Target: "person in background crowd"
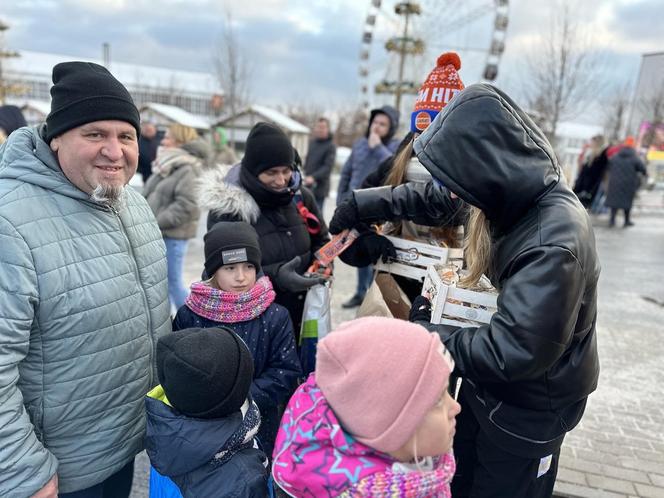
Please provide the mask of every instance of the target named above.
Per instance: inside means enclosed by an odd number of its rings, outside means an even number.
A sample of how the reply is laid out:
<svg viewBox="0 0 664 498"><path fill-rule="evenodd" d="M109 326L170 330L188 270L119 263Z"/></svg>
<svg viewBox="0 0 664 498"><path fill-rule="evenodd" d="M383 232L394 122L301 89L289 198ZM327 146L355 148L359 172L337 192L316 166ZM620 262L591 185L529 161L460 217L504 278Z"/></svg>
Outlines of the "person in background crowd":
<svg viewBox="0 0 664 498"><path fill-rule="evenodd" d="M241 163L229 168L215 168L202 177L200 182L199 201L202 208L209 210L207 225L209 231L218 221L244 221L252 225L258 234L261 252L261 267L272 283L276 294L275 302L288 309L298 340L306 292L309 288L324 281L317 275L304 275L314 260L314 253L329 240L327 228L321 216L312 193L301 185L298 156L285 133L278 127L269 123L259 122L250 131L246 144L246 151Z"/></svg>
<svg viewBox="0 0 664 498"><path fill-rule="evenodd" d="M609 173L608 184L605 206L611 209L610 214L609 226L614 227L618 209L622 209L624 213L624 227L635 225L630 217L630 213L634 197L640 184L640 175L647 178L647 172L643 163L638 156L634 147L634 138L630 136L625 139L621 147L613 151L608 162Z"/></svg>
<svg viewBox="0 0 664 498"><path fill-rule="evenodd" d="M321 117L316 122L314 129L314 137L310 140L307 155L304 166L304 172L305 176L303 181L304 185L312 190L320 213L323 214L324 202L329 193L330 183L330 177L336 156L336 147L333 141L333 136L330 130L330 124L328 119Z"/></svg>
<svg viewBox="0 0 664 498"><path fill-rule="evenodd" d="M464 87L458 73L462 63L456 53L449 52L439 55L435 66L421 87L411 117L411 128L394 155L383 161L376 170L368 175L361 185L362 189L387 185L396 186L409 182L425 184L431 181L431 175L418 160L413 149L414 141L429 125L435 117ZM404 220L392 222L383 225L381 232L386 235L408 238L447 247L459 247L459 226L464 224L467 214L467 206L457 198L458 210L447 220L440 220L438 227L427 227ZM366 225L360 236L339 258L351 266L362 267L390 256L394 249L390 241ZM394 275L396 282L411 300L421 293L422 281Z"/></svg>
<svg viewBox="0 0 664 498"><path fill-rule="evenodd" d="M604 137L600 135L592 137L589 147L580 154L579 159L579 168L578 173L573 190L579 199L586 208L590 208L597 197L603 195L602 182L606 174L608 163L607 151L609 147L605 144Z"/></svg>
<svg viewBox="0 0 664 498"><path fill-rule="evenodd" d="M64 62L53 67L52 103L44 126L15 130L0 150L0 310L0 495L4 498L70 498L129 497L132 482L134 456L142 451L146 420L142 397L158 383L153 359L158 338L171 330L167 289L165 247L150 207L141 195L126 185L137 170L138 154L139 113L125 87L100 65L84 62Z"/></svg>
<svg viewBox="0 0 664 498"><path fill-rule="evenodd" d="M391 318L364 317L345 323L321 340L318 346L316 370L297 390L287 406L276 442L272 472L275 483L290 496L301 498L312 496L396 497L425 497L450 498L450 482L454 474L455 463L451 448L460 406L448 393L449 377L455 364L437 336L418 325Z"/></svg>
<svg viewBox="0 0 664 498"><path fill-rule="evenodd" d="M20 109L13 105L4 105L0 107L0 145L5 142L8 136L14 131L22 127L27 126L25 119Z"/></svg>
<svg viewBox="0 0 664 498"><path fill-rule="evenodd" d="M139 160L138 171L141 175L144 185L152 173L152 163L156 157L158 147L163 137L163 134L158 132L157 127L152 122L145 122L141 124L141 133L139 139Z"/></svg>
<svg viewBox="0 0 664 498"><path fill-rule="evenodd" d="M284 406L302 374L296 347L292 322L287 310L274 302L275 296L269 277L261 275L261 252L255 228L244 222L217 222L204 237L205 269L210 279L192 284L190 295L175 317L173 329L218 327L223 326L235 332L249 346L254 362L254 371L251 393L261 412L261 424L258 434L259 443L267 455L271 455L280 417L279 406Z"/></svg>
<svg viewBox="0 0 664 498"><path fill-rule="evenodd" d="M146 447L152 466L163 476L171 477L185 498L228 497L267 498L268 494L268 461L263 451L259 449L254 437L261 422L261 415L250 394L253 371L251 354L242 340L228 328L185 329L174 332L160 339L157 345L156 364L160 384L144 398L147 415ZM167 489L162 481L159 485L163 492ZM151 485L158 481L151 479Z"/></svg>
<svg viewBox="0 0 664 498"><path fill-rule="evenodd" d="M446 189L433 184L413 184L356 191L350 200L338 207L329 226L333 234L362 222L407 219L433 227L454 212L453 197L458 197L470 205L464 255L469 269L461 284L472 287L485 273L500 292L497 309L488 325L464 327L431 324L431 306L423 295L414 300L409 319L436 331L456 362L455 374L464 378L460 393L461 410L454 444L457 472L451 488L454 498L473 496L511 498L551 497L556 477L560 449L566 434L581 421L589 395L597 388L599 365L596 340L597 286L600 268L595 246L593 228L585 209L565 182L555 154L544 134L508 96L491 85L477 84L466 88L445 108L415 142L414 149L419 160Z"/></svg>
<svg viewBox="0 0 664 498"><path fill-rule="evenodd" d="M228 144L226 132L223 127L218 126L213 129L212 136L213 146L214 152L213 163L220 165L234 165L237 161L237 156L235 152Z"/></svg>
<svg viewBox="0 0 664 498"><path fill-rule="evenodd" d="M342 170L337 195L337 206L352 195L352 191L360 187L366 177L377 169L379 165L396 151L399 141L393 138L398 128L399 120L399 112L391 106L385 106L371 111L366 136L356 141L353 145L351 153ZM368 289L373 279L373 271L370 265L358 267L358 276L357 287L354 295L341 306L345 308L357 307L361 304Z"/></svg>
<svg viewBox="0 0 664 498"><path fill-rule="evenodd" d="M179 124L173 124L167 130L153 165L153 174L145 185L143 193L153 211L163 235L166 246L168 267L169 297L176 312L183 304L189 292L183 282L183 266L189 239L195 237L200 216L195 189L196 180L207 163L209 156L209 148L199 137L195 129Z"/></svg>

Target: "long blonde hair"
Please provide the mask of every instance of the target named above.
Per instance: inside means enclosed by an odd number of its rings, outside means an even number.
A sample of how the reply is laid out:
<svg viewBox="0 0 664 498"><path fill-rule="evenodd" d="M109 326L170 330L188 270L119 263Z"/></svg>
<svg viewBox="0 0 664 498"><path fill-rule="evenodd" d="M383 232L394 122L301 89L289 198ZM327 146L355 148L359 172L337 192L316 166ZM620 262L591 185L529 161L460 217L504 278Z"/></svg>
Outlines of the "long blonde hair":
<svg viewBox="0 0 664 498"><path fill-rule="evenodd" d="M405 181L407 168L412 156L414 140L414 138L409 141L407 145L403 147L401 151L396 155L390 168L390 170L384 184L396 187L406 182Z"/></svg>
<svg viewBox="0 0 664 498"><path fill-rule="evenodd" d="M465 287L471 287L475 286L483 274L487 273L490 266L491 258L491 240L489 222L482 210L474 206L470 206L470 210L466 230L466 234L464 242L464 255L467 265L467 275L459 282Z"/></svg>

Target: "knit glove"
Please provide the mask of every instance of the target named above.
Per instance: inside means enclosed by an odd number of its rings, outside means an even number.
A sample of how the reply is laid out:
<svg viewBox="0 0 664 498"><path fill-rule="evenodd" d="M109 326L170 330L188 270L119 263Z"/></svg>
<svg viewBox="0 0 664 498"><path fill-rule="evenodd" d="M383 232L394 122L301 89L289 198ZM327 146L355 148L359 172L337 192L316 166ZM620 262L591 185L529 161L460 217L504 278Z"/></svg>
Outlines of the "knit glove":
<svg viewBox="0 0 664 498"><path fill-rule="evenodd" d="M374 264L380 259L385 263L391 258L396 258L396 251L391 241L385 237L372 231L361 234L340 256L340 259L345 263L357 267L362 267Z"/></svg>
<svg viewBox="0 0 664 498"><path fill-rule="evenodd" d="M336 209L328 228L330 233L334 235L339 233L345 229L351 229L360 223L359 214L357 204L352 194L348 199L341 203Z"/></svg>
<svg viewBox="0 0 664 498"><path fill-rule="evenodd" d="M308 276L300 275L297 271L301 263L301 256L296 256L288 262L281 266L277 272L276 277L276 282L279 287L287 291L294 292L302 292L307 290L315 285L325 283L325 278L316 275Z"/></svg>
<svg viewBox="0 0 664 498"><path fill-rule="evenodd" d="M414 323L420 322L424 322L429 323L431 319L431 304L429 300L425 296L419 295L413 300L408 320Z"/></svg>

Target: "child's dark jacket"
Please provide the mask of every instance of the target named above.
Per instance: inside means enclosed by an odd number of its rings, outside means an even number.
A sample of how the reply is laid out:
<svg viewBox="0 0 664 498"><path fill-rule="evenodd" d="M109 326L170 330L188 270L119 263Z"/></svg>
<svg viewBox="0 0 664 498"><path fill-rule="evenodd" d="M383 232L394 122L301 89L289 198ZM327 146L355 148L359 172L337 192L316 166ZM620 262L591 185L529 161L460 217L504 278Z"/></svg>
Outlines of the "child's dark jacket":
<svg viewBox="0 0 664 498"><path fill-rule="evenodd" d="M235 447L236 452L226 461L222 463L216 456L242 424L243 419L240 411L222 419L197 419L184 416L159 399L145 397L147 417L146 440L146 449L152 465L160 474L170 477L177 485L185 498L206 498L215 496L232 497L263 498L268 496L267 471L264 452L252 447Z"/></svg>

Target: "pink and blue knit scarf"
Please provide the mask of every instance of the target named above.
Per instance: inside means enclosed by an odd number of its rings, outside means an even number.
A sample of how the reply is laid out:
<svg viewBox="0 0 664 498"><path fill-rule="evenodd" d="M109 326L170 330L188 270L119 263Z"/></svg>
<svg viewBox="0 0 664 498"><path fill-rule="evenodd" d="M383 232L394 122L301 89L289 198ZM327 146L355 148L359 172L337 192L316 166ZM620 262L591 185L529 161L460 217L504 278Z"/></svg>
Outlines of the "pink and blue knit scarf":
<svg viewBox="0 0 664 498"><path fill-rule="evenodd" d="M255 285L248 291L239 293L223 291L213 287L203 281L192 284L190 294L184 304L199 316L221 323L233 323L249 321L261 315L274 301L276 295L274 291L270 280L266 275L257 280Z"/></svg>

